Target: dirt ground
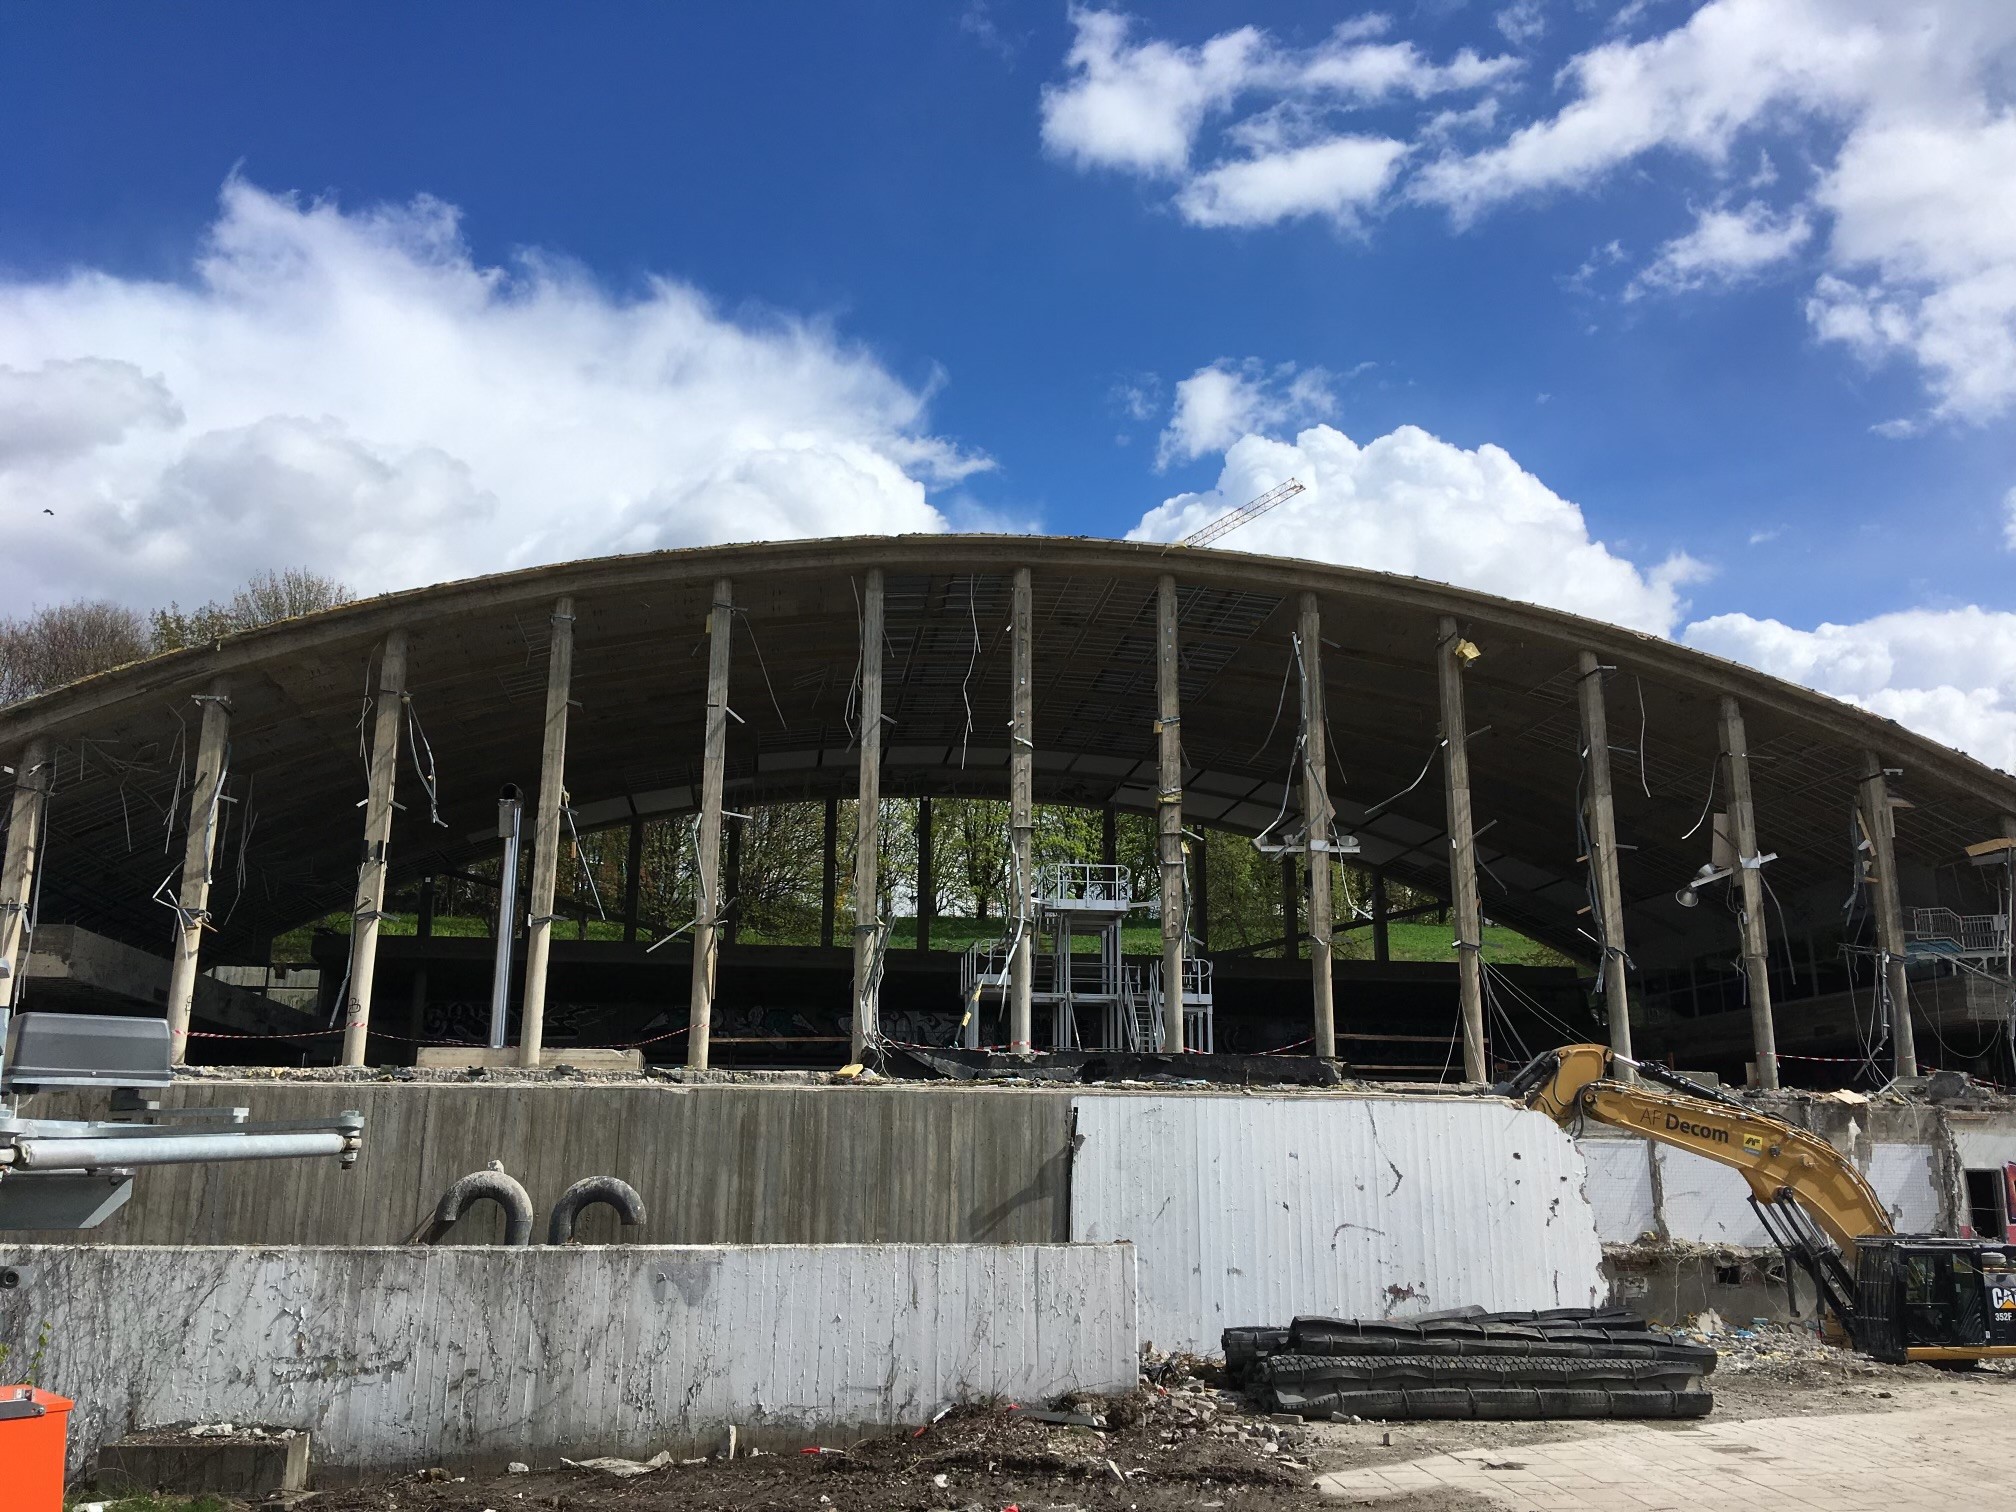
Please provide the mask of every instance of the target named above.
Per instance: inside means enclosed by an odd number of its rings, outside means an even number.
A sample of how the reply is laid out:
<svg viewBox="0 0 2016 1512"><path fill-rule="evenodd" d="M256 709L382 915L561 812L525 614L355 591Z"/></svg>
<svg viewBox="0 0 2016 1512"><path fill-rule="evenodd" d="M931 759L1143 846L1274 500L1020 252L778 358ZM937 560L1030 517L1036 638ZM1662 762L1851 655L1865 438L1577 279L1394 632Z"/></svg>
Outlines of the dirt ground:
<svg viewBox="0 0 2016 1512"><path fill-rule="evenodd" d="M1063 1403L959 1408L937 1423L825 1449L679 1461L630 1477L587 1466L535 1466L526 1472L462 1477L437 1470L283 1499L272 1512L565 1512L1014 1512L1313 1512L1320 1500L1314 1481L1324 1472L1452 1452L1478 1451L1514 1462L1519 1446L1649 1427L1685 1432L1687 1425L1553 1422L1459 1423L1304 1422L1258 1415L1228 1390L1210 1363L1181 1359L1157 1367L1134 1395L1119 1399L1075 1398ZM1886 1411L1957 1393L1990 1393L2016 1407L2016 1372L1882 1365L1820 1343L1794 1328L1715 1340L1724 1355L1711 1383L1720 1419ZM1381 1502L1382 1512L1474 1512L1484 1504L1459 1492ZM1038 1411L1068 1411L1089 1422L1043 1422Z"/></svg>

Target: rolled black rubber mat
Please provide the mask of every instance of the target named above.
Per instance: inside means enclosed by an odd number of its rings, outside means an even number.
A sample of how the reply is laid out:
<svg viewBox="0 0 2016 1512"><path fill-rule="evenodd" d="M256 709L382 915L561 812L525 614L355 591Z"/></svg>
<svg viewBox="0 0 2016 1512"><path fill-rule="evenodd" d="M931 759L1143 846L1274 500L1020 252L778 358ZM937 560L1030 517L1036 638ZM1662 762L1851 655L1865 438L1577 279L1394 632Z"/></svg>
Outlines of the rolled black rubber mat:
<svg viewBox="0 0 2016 1512"><path fill-rule="evenodd" d="M1288 1329L1276 1327L1226 1329L1222 1334L1221 1345L1228 1381L1235 1387L1247 1384L1255 1363L1284 1348L1288 1337Z"/></svg>
<svg viewBox="0 0 2016 1512"><path fill-rule="evenodd" d="M1357 1386L1522 1386L1576 1388L1684 1390L1698 1385L1703 1373L1695 1362L1616 1358L1487 1357L1438 1355L1397 1356L1375 1355L1308 1356L1278 1354L1257 1365L1253 1377L1257 1391L1297 1391L1305 1394L1314 1388L1353 1389Z"/></svg>
<svg viewBox="0 0 2016 1512"><path fill-rule="evenodd" d="M1712 1393L1703 1391L1620 1390L1535 1387L1427 1387L1423 1388L1326 1391L1298 1398L1295 1405L1284 1404L1278 1409L1316 1418L1333 1414L1377 1420L1518 1420L1613 1419L1668 1420L1706 1416L1712 1409Z"/></svg>

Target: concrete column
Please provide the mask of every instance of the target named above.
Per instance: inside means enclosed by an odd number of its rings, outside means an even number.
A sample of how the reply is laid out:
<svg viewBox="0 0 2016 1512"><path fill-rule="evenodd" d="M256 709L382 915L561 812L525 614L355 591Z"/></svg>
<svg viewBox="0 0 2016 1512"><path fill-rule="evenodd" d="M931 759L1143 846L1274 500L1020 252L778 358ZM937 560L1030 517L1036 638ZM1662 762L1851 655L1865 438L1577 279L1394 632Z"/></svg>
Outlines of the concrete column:
<svg viewBox="0 0 2016 1512"><path fill-rule="evenodd" d="M1390 962L1390 934L1388 914L1389 910L1386 878L1383 868L1373 868L1371 872L1371 898L1373 951L1375 962Z"/></svg>
<svg viewBox="0 0 2016 1512"><path fill-rule="evenodd" d="M171 972L165 1015L169 1029L171 1062L178 1065L186 1062L188 1032L199 968L202 934L209 918L208 904L217 831L220 825L226 769L230 710L228 680L214 679L200 698L201 717L195 776L190 789L187 831L178 900L178 916L171 956Z"/></svg>
<svg viewBox="0 0 2016 1512"><path fill-rule="evenodd" d="M1584 795L1589 863L1595 885L1598 929L1604 952L1601 969L1613 1053L1628 1060L1633 1054L1628 992L1626 942L1602 669L1595 653L1585 650L1578 654L1580 712L1587 790ZM1636 1075L1630 1066L1619 1066L1620 1079L1629 1081Z"/></svg>
<svg viewBox="0 0 2016 1512"><path fill-rule="evenodd" d="M1882 952L1886 994L1892 1006L1893 1046L1893 1074L1902 1077L1919 1075L1906 970L1906 943L1894 842L1894 810L1890 804L1885 773L1879 754L1866 750L1861 788L1862 820L1870 841L1874 889L1873 906L1879 948Z"/></svg>
<svg viewBox="0 0 2016 1512"><path fill-rule="evenodd" d="M1279 858L1280 905L1283 924L1283 959L1294 959L1299 956L1301 939L1299 881L1293 853L1283 852Z"/></svg>
<svg viewBox="0 0 2016 1512"><path fill-rule="evenodd" d="M641 871L645 821L640 817L632 819L628 830L625 869L625 882L623 903L624 937L625 943L634 943L638 936L641 888Z"/></svg>
<svg viewBox="0 0 2016 1512"><path fill-rule="evenodd" d="M917 909L916 948L922 952L931 949L931 932L935 917L935 868L932 800L926 797L919 799L916 814L915 841L917 852L917 878L916 889Z"/></svg>
<svg viewBox="0 0 2016 1512"><path fill-rule="evenodd" d="M1209 871L1208 861L1209 857L1208 835L1200 830L1188 849L1192 868L1191 887L1191 933L1203 950L1208 952L1210 944Z"/></svg>
<svg viewBox="0 0 2016 1512"><path fill-rule="evenodd" d="M746 820L739 815L727 816L725 828L725 865L722 889L723 900L720 912L719 937L724 945L735 945L739 939L740 920L742 915L741 894L742 857Z"/></svg>
<svg viewBox="0 0 2016 1512"><path fill-rule="evenodd" d="M825 802L822 848L821 921L821 945L831 947L835 942L835 922L837 883L837 844L839 799L830 796Z"/></svg>
<svg viewBox="0 0 2016 1512"><path fill-rule="evenodd" d="M564 596L557 599L550 618L548 683L545 707L540 777L533 835L534 851L525 963L524 988L518 1063L527 1068L541 1064L551 935L565 813L568 803L565 772L574 624L574 599Z"/></svg>
<svg viewBox="0 0 2016 1512"><path fill-rule="evenodd" d="M27 968L25 948L33 904L36 875L40 866L47 797L51 784L50 750L46 739L32 739L18 755L4 858L0 863L0 964L7 968L0 975L0 1066L4 1066L8 1024L20 982Z"/></svg>
<svg viewBox="0 0 2016 1512"><path fill-rule="evenodd" d="M1481 949L1481 911L1470 800L1466 718L1458 628L1453 616L1440 619L1437 663L1444 751L1445 800L1450 847L1451 897L1459 978L1459 1006L1463 1035L1466 1082L1481 1083L1490 1080L1485 1053Z"/></svg>
<svg viewBox="0 0 2016 1512"><path fill-rule="evenodd" d="M1333 813L1327 789L1327 728L1325 719L1320 605L1316 593L1304 592L1300 599L1300 626L1304 755L1302 805L1305 818L1305 851L1309 893L1309 942L1313 1003L1313 1053L1322 1058L1334 1058L1336 1051L1332 963L1334 908L1334 867L1330 847Z"/></svg>
<svg viewBox="0 0 2016 1512"><path fill-rule="evenodd" d="M688 1067L703 1069L709 1065L712 1013L718 960L722 803L729 710L728 689L732 649L733 584L727 577L715 582L709 617L709 667L695 894L695 919L689 1011Z"/></svg>
<svg viewBox="0 0 2016 1512"><path fill-rule="evenodd" d="M1163 1050L1180 1056L1184 1049L1183 1007L1185 870L1183 829L1183 773L1180 710L1180 670L1177 588L1173 574L1160 575L1157 594L1158 780L1157 826L1162 950L1163 1014ZM1107 809L1109 827L1113 810Z"/></svg>
<svg viewBox="0 0 2016 1512"><path fill-rule="evenodd" d="M1033 907L1033 595L1029 568L1019 568L1014 572L1012 599L1012 681L1010 777L1011 882L1014 929L1010 971L1010 1053L1027 1053L1032 1047L1033 937L1035 922Z"/></svg>
<svg viewBox="0 0 2016 1512"><path fill-rule="evenodd" d="M860 759L854 884L856 917L853 944L853 1006L850 1036L853 1060L859 1062L871 1034L877 1031L875 993L873 979L875 936L881 920L879 909L879 825L884 623L884 573L877 568L867 571L863 600L860 706Z"/></svg>
<svg viewBox="0 0 2016 1512"><path fill-rule="evenodd" d="M1754 864L1759 852L1747 752L1747 740L1741 707L1735 697L1724 695L1720 703L1720 745L1728 767L1730 840L1738 861L1732 886L1737 887L1740 907L1739 926L1752 1028L1753 1052L1760 1087L1769 1090L1780 1086L1768 962L1768 942L1762 874Z"/></svg>
<svg viewBox="0 0 2016 1512"><path fill-rule="evenodd" d="M407 637L404 630L390 631L380 649L362 856L355 899L341 1057L343 1065L364 1065L375 975L376 948L384 906L399 742L407 684Z"/></svg>

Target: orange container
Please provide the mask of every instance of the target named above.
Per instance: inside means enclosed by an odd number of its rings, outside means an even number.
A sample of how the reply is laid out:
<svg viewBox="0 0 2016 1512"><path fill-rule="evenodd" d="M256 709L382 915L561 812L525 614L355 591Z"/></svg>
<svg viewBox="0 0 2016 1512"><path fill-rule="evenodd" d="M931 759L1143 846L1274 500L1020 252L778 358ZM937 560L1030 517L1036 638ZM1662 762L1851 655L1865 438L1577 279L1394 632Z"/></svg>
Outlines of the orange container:
<svg viewBox="0 0 2016 1512"><path fill-rule="evenodd" d="M0 1386L0 1512L61 1512L64 1478L68 1416L75 1403L53 1393L27 1386Z"/></svg>

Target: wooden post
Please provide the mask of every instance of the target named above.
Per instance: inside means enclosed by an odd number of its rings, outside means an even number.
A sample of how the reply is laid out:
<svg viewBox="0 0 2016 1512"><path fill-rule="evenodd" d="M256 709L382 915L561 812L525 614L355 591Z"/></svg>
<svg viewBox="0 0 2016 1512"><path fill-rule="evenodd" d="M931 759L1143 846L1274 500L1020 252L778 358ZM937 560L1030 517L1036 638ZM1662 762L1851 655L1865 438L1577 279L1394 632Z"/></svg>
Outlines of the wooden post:
<svg viewBox="0 0 2016 1512"><path fill-rule="evenodd" d="M1373 868L1371 872L1371 896L1373 952L1375 962L1390 962L1390 946L1389 909L1386 877L1383 868Z"/></svg>
<svg viewBox="0 0 2016 1512"><path fill-rule="evenodd" d="M1485 1051L1482 982L1481 902L1478 887L1470 797L1466 721L1458 627L1453 617L1443 616L1440 621L1437 664L1444 752L1445 796L1450 852L1451 888L1459 982L1459 1006L1464 1042L1465 1080L1473 1084L1490 1080Z"/></svg>
<svg viewBox="0 0 2016 1512"><path fill-rule="evenodd" d="M1902 914L1901 885L1895 855L1895 812L1889 800L1886 775L1879 755L1873 751L1864 751L1865 772L1861 780L1861 803L1864 827L1870 841L1874 889L1873 907L1893 1030L1893 1075L1902 1077L1919 1075L1906 969L1906 945Z"/></svg>
<svg viewBox="0 0 2016 1512"><path fill-rule="evenodd" d="M852 1059L858 1063L871 1036L878 1032L876 990L873 978L879 924L879 825L884 623L884 573L879 567L867 571L863 598L860 706L860 761L854 884L856 913L853 946L853 1009L850 1036Z"/></svg>
<svg viewBox="0 0 2016 1512"><path fill-rule="evenodd" d="M1736 854L1735 885L1740 902L1739 927L1752 1029L1753 1053L1759 1087L1767 1090L1779 1087L1779 1064L1776 1050L1762 876L1755 863L1759 852L1747 751L1747 740L1741 707L1735 697L1724 695L1720 703L1720 745L1728 766L1730 839Z"/></svg>
<svg viewBox="0 0 2016 1512"><path fill-rule="evenodd" d="M1010 1053L1026 1054L1032 1049L1033 936L1035 921L1032 911L1033 893L1033 595L1029 568L1016 568L1012 581L1012 678L1010 780L1011 881L1014 942L1010 960Z"/></svg>
<svg viewBox="0 0 2016 1512"><path fill-rule="evenodd" d="M189 1026L200 963L201 937L209 919L208 905L217 832L220 826L226 770L230 712L228 681L217 677L199 697L201 720L194 781L191 786L166 1013L172 1064L185 1064Z"/></svg>
<svg viewBox="0 0 2016 1512"><path fill-rule="evenodd" d="M1336 1053L1333 970L1334 865L1330 847L1333 816L1327 785L1327 731L1324 700L1320 603L1315 592L1304 592L1300 600L1300 656L1302 675L1303 777L1302 805L1305 823L1305 852L1309 894L1309 948L1313 1001L1313 1054L1332 1059Z"/></svg>
<svg viewBox="0 0 2016 1512"><path fill-rule="evenodd" d="M1158 776L1157 824L1162 953L1163 1051L1178 1056L1184 1051L1185 871L1183 828L1183 775L1180 702L1180 668L1177 585L1172 573L1159 577L1157 596ZM1113 809L1106 808L1108 834L1112 833Z"/></svg>
<svg viewBox="0 0 2016 1512"><path fill-rule="evenodd" d="M362 856L354 905L347 995L341 1056L343 1065L357 1066L365 1064L376 960L376 948L384 907L398 750L407 682L407 638L404 630L395 629L388 634L380 650Z"/></svg>
<svg viewBox="0 0 2016 1512"><path fill-rule="evenodd" d="M916 888L917 910L916 947L920 952L931 949L931 932L935 917L935 870L932 799L925 797L919 799L916 814L915 840L917 852L917 877Z"/></svg>
<svg viewBox="0 0 2016 1512"><path fill-rule="evenodd" d="M1604 954L1600 964L1613 1053L1627 1061L1633 1056L1628 990L1626 942L1602 668L1594 652L1584 650L1578 654L1579 695L1587 790L1583 796L1587 834L1588 860L1595 886L1598 936ZM1629 1065L1618 1065L1614 1073L1620 1081L1634 1080L1636 1071Z"/></svg>
<svg viewBox="0 0 2016 1512"><path fill-rule="evenodd" d="M27 969L25 946L30 927L36 875L40 867L47 799L52 773L48 741L38 737L30 741L18 755L4 858L0 865L0 964L7 968L0 975L0 1065L4 1065L8 1028L12 1007Z"/></svg>
<svg viewBox="0 0 2016 1512"><path fill-rule="evenodd" d="M633 817L628 830L625 866L625 880L623 904L624 933L623 938L626 943L633 943L638 939L641 889L641 875L645 821L640 817Z"/></svg>
<svg viewBox="0 0 2016 1512"><path fill-rule="evenodd" d="M829 948L835 944L835 921L837 886L837 843L839 798L828 797L825 802L822 848L821 926L821 945Z"/></svg>
<svg viewBox="0 0 2016 1512"><path fill-rule="evenodd" d="M550 619L549 663L539 786L533 832L534 852L526 946L518 1065L533 1068L541 1064L544 1014L547 996L551 931L568 794L565 773L574 623L574 600L564 595L556 600Z"/></svg>
<svg viewBox="0 0 2016 1512"><path fill-rule="evenodd" d="M688 1066L704 1070L709 1064L712 1010L717 972L722 804L729 711L728 690L732 648L733 584L727 577L715 582L709 617L709 670L695 889L695 918L689 1010Z"/></svg>

